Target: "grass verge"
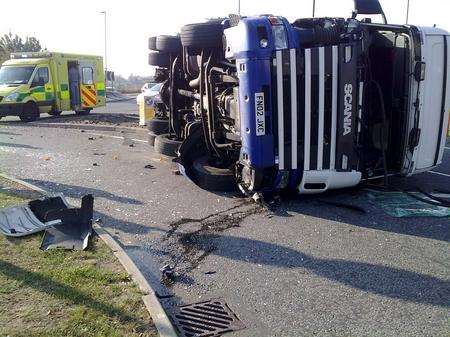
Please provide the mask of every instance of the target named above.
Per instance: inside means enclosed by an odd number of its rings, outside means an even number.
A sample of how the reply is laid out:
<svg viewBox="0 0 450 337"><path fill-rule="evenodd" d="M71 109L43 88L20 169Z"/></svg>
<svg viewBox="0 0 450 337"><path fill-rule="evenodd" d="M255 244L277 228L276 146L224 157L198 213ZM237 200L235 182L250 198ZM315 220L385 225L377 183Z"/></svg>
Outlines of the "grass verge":
<svg viewBox="0 0 450 337"><path fill-rule="evenodd" d="M152 320L142 301L142 295L107 246L97 238L93 239L89 250L82 252L55 250L45 252L39 249L42 233L18 239L7 238L0 235L0 336L50 336L79 337L100 336L114 337L119 336L158 336ZM5 207L26 201L26 193L18 193L18 186L6 186L4 181L0 179L0 207Z"/></svg>

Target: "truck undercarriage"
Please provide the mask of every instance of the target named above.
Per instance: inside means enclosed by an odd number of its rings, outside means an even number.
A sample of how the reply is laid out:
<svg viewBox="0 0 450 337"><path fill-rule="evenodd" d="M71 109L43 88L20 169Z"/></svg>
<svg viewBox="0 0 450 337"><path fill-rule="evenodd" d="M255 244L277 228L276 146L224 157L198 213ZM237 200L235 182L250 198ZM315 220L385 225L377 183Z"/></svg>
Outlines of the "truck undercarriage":
<svg viewBox="0 0 450 337"><path fill-rule="evenodd" d="M317 193L330 189L357 185L361 180L397 174L408 174L408 160L419 143L420 92L425 70L420 48L422 36L416 27L372 23L368 20L329 18L300 19L291 24L285 18L266 15L246 18L235 16L184 26L180 35L151 38L150 64L159 67L158 73L166 82L162 96L168 108L169 134L160 136L175 147L178 161L188 175L202 187L214 190L228 190L237 186L244 192L249 193L287 189L307 193Z"/></svg>

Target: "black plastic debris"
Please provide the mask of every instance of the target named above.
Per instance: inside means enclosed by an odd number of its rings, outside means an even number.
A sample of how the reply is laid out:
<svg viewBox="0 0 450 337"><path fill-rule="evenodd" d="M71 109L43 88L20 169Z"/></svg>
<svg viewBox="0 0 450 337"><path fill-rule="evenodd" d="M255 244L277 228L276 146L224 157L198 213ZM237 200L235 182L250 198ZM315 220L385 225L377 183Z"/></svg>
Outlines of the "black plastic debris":
<svg viewBox="0 0 450 337"><path fill-rule="evenodd" d="M45 216L45 220L48 221L59 219L63 223L59 226L46 229L41 245L41 249L46 250L57 248L60 248L72 250L83 250L87 249L90 238L92 234L93 206L94 199L92 195L87 195L82 198L81 208L69 208L55 209L48 212Z"/></svg>
<svg viewBox="0 0 450 337"><path fill-rule="evenodd" d="M63 222L61 220L43 221L46 207L44 199L40 199L29 203L7 208L0 210L0 233L12 237L20 237L30 235L44 230L50 227L59 225ZM37 207L40 200L43 207ZM32 211L36 209L36 213Z"/></svg>
<svg viewBox="0 0 450 337"><path fill-rule="evenodd" d="M72 208L61 194L57 196L47 197L31 201L26 204L16 206L0 210L0 233L13 237L20 237L36 233L42 231L46 230L41 246L42 249L49 249L59 247L70 249L83 250L87 248L89 239L92 233L93 203L94 199L92 195L83 196L81 208Z"/></svg>
<svg viewBox="0 0 450 337"><path fill-rule="evenodd" d="M175 268L172 266L168 264L166 264L159 270L161 271L163 280L169 280L173 281L175 277Z"/></svg>

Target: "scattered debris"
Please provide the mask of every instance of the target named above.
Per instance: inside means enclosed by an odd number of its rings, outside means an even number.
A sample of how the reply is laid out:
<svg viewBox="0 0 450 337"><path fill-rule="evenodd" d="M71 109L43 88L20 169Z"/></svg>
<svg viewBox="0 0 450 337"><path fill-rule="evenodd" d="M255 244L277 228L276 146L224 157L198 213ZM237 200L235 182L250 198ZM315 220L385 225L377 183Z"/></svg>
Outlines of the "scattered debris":
<svg viewBox="0 0 450 337"><path fill-rule="evenodd" d="M86 131L82 129L82 130L79 131L82 133L86 132Z"/></svg>
<svg viewBox="0 0 450 337"><path fill-rule="evenodd" d="M56 208L46 212L44 217L45 221L60 220L61 224L55 227L46 228L41 246L41 249L46 250L58 248L73 250L83 250L87 249L90 238L92 234L92 227L93 209L94 197L91 195L87 195L82 198L81 208L68 208L65 204L66 208Z"/></svg>
<svg viewBox="0 0 450 337"><path fill-rule="evenodd" d="M213 275L217 273L216 271L208 271L203 274L207 275Z"/></svg>
<svg viewBox="0 0 450 337"><path fill-rule="evenodd" d="M181 174L180 170L173 170L172 173L173 175L177 175L177 176L181 175Z"/></svg>
<svg viewBox="0 0 450 337"><path fill-rule="evenodd" d="M57 195L33 200L28 203L0 210L0 232L6 236L15 237L20 237L30 235L45 230L44 236L41 247L43 249L49 249L57 247L63 247L67 249L86 249L92 232L93 202L94 199L92 195L87 195L82 198L82 204L81 208L71 208L65 199L62 195Z"/></svg>
<svg viewBox="0 0 450 337"><path fill-rule="evenodd" d="M97 163L93 163L93 166L99 166L99 164Z"/></svg>
<svg viewBox="0 0 450 337"><path fill-rule="evenodd" d="M88 137L88 140L92 140L91 141L96 139L93 137Z"/></svg>
<svg viewBox="0 0 450 337"><path fill-rule="evenodd" d="M162 278L166 280L170 280L173 281L175 277L175 268L172 266L168 264L165 264L160 270L162 274Z"/></svg>
<svg viewBox="0 0 450 337"><path fill-rule="evenodd" d="M118 155L114 155L113 158L113 160L119 160L119 156Z"/></svg>
<svg viewBox="0 0 450 337"><path fill-rule="evenodd" d="M423 195L422 193L412 192L405 193L401 192L382 192L374 190L367 190L365 198L373 204L379 207L388 214L394 217L446 217L450 216L450 208L436 203L431 199ZM360 199L363 203L365 201Z"/></svg>
<svg viewBox="0 0 450 337"><path fill-rule="evenodd" d="M51 159L51 157L49 156L45 156L41 158L45 161L50 161Z"/></svg>
<svg viewBox="0 0 450 337"><path fill-rule="evenodd" d="M146 169L155 169L155 167L153 165L149 164L143 167Z"/></svg>

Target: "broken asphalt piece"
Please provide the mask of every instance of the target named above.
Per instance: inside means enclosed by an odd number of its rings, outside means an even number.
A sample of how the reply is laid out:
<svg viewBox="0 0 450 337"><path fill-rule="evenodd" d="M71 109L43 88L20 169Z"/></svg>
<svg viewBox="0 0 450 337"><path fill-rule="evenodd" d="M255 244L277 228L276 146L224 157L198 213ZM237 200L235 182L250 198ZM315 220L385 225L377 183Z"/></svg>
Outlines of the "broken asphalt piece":
<svg viewBox="0 0 450 337"><path fill-rule="evenodd" d="M89 137L88 140L95 140L95 138L93 137Z"/></svg>
<svg viewBox="0 0 450 337"><path fill-rule="evenodd" d="M153 165L149 164L143 167L146 169L155 169L155 167Z"/></svg>
<svg viewBox="0 0 450 337"><path fill-rule="evenodd" d="M97 163L93 163L93 166L99 166L99 164Z"/></svg>
<svg viewBox="0 0 450 337"><path fill-rule="evenodd" d="M163 279L165 279L174 280L175 274L175 268L172 266L168 264L165 264L160 270L162 274Z"/></svg>
<svg viewBox="0 0 450 337"><path fill-rule="evenodd" d="M48 221L57 220L63 221L60 226L47 228L44 235L40 249L46 250L60 248L71 250L87 250L89 239L92 235L92 229L93 209L94 197L91 195L87 195L82 198L81 208L67 208L55 209L45 213L44 220Z"/></svg>

